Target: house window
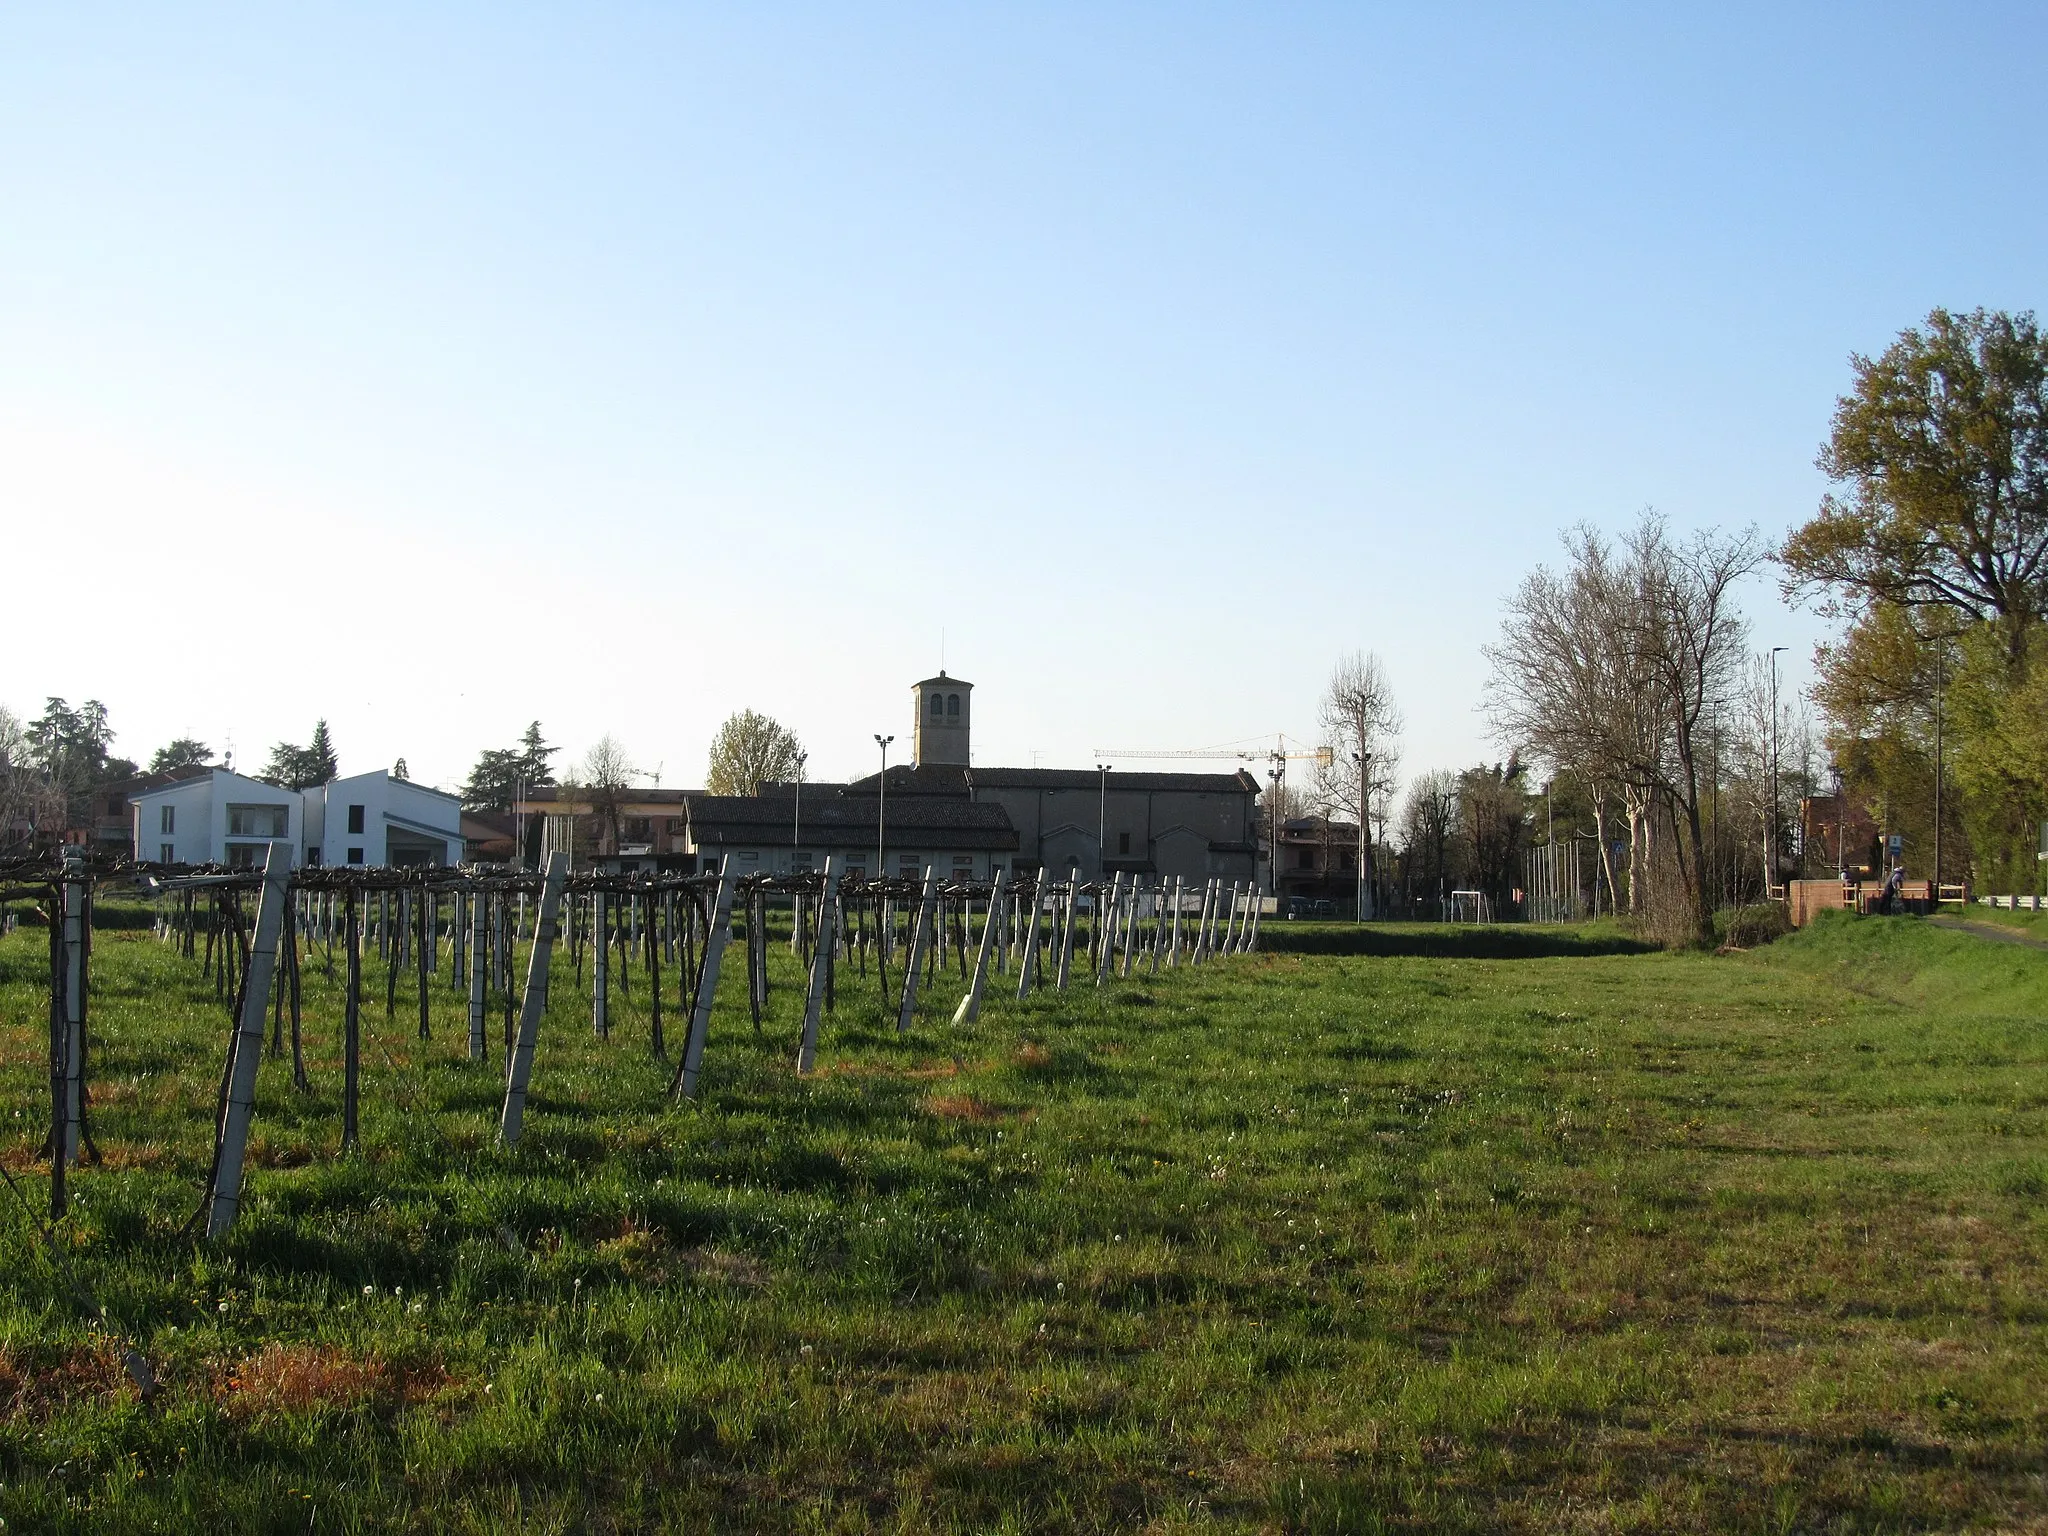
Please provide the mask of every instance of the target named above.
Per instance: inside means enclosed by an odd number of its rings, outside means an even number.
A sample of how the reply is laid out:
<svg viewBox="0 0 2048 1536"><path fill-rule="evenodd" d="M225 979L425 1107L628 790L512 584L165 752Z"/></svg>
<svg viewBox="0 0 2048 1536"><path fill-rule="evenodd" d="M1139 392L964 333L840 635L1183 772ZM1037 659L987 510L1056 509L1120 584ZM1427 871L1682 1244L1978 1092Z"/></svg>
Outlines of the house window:
<svg viewBox="0 0 2048 1536"><path fill-rule="evenodd" d="M230 804L227 808L227 833L228 837L283 838L288 836L288 807L282 805Z"/></svg>
<svg viewBox="0 0 2048 1536"><path fill-rule="evenodd" d="M167 804L160 807L160 833L166 835L175 835L175 805Z"/></svg>
<svg viewBox="0 0 2048 1536"><path fill-rule="evenodd" d="M163 843L160 847L160 863L171 864L176 862L174 845L170 843Z"/></svg>
<svg viewBox="0 0 2048 1536"><path fill-rule="evenodd" d="M899 855L899 865L900 877L908 879L914 879L919 877L920 871L918 857L913 854Z"/></svg>
<svg viewBox="0 0 2048 1536"><path fill-rule="evenodd" d="M109 815L117 814L123 809L124 797L118 794L114 794L107 797L106 811Z"/></svg>
<svg viewBox="0 0 2048 1536"><path fill-rule="evenodd" d="M1126 832L1119 832L1119 854L1127 856L1130 852L1130 834Z"/></svg>
<svg viewBox="0 0 2048 1536"><path fill-rule="evenodd" d="M266 843L232 843L227 846L227 866L232 869L261 868L264 862L270 845Z"/></svg>
<svg viewBox="0 0 2048 1536"><path fill-rule="evenodd" d="M958 880L972 879L974 872L974 861L972 856L953 856L953 879Z"/></svg>
<svg viewBox="0 0 2048 1536"><path fill-rule="evenodd" d="M687 825L685 818L679 817L666 818L665 829L668 836L677 837L685 834Z"/></svg>
<svg viewBox="0 0 2048 1536"><path fill-rule="evenodd" d="M364 861L364 849L360 847L348 847L346 855L347 863L351 865L362 865Z"/></svg>
<svg viewBox="0 0 2048 1536"><path fill-rule="evenodd" d="M946 712L949 718L957 718L960 713L960 699L958 694L949 694L947 698Z"/></svg>
<svg viewBox="0 0 2048 1536"><path fill-rule="evenodd" d="M790 864L793 871L810 871L813 867L813 855L808 851L792 851Z"/></svg>
<svg viewBox="0 0 2048 1536"><path fill-rule="evenodd" d="M317 867L321 865L322 859L320 846L315 845L307 848L305 861L308 867Z"/></svg>
<svg viewBox="0 0 2048 1536"><path fill-rule="evenodd" d="M752 850L742 851L739 856L742 862L751 863L757 862L759 858L759 852Z"/></svg>
<svg viewBox="0 0 2048 1536"><path fill-rule="evenodd" d="M944 699L942 695L935 694L931 696L929 714L935 720L942 718L944 711Z"/></svg>
<svg viewBox="0 0 2048 1536"><path fill-rule="evenodd" d="M365 806L358 804L350 804L348 809L347 832L351 835L362 835L365 829Z"/></svg>
<svg viewBox="0 0 2048 1536"><path fill-rule="evenodd" d="M1313 867L1313 851L1309 849L1302 849L1298 855L1298 869L1309 869Z"/></svg>
<svg viewBox="0 0 2048 1536"><path fill-rule="evenodd" d="M625 818L624 825L624 835L627 840L638 842L648 840L651 836L651 818L643 817Z"/></svg>

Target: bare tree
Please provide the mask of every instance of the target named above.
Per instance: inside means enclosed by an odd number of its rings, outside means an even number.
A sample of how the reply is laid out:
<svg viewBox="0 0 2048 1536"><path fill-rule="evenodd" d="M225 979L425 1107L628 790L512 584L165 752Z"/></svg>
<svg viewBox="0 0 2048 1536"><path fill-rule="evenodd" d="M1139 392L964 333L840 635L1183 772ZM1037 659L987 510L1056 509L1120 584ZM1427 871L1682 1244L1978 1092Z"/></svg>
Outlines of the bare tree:
<svg viewBox="0 0 2048 1536"><path fill-rule="evenodd" d="M606 851L616 854L621 842L621 805L626 791L641 772L632 766L626 749L616 737L606 732L585 754L581 767L582 788L586 791L592 810L600 820L601 831L610 837Z"/></svg>
<svg viewBox="0 0 2048 1536"><path fill-rule="evenodd" d="M1702 827L1702 753L1711 727L1730 703L1747 650L1747 624L1734 601L1733 586L1760 565L1765 552L1754 527L1727 537L1709 528L1682 544L1672 541L1661 518L1646 512L1626 544L1637 590L1624 640L1652 677L1657 705L1664 713L1670 749L1662 784L1684 835L1678 852L1697 939L1711 939L1714 907Z"/></svg>
<svg viewBox="0 0 2048 1536"><path fill-rule="evenodd" d="M1365 906L1372 902L1372 824L1375 807L1384 805L1398 786L1399 738L1404 722L1384 667L1375 652L1352 652L1340 658L1332 672L1321 703L1321 723L1330 755L1326 765L1318 770L1316 795L1324 814L1349 818L1358 825L1359 880ZM1371 916L1370 910L1360 910L1359 917Z"/></svg>
<svg viewBox="0 0 2048 1536"><path fill-rule="evenodd" d="M1583 523L1562 536L1568 563L1561 574L1542 567L1529 574L1505 605L1501 640L1484 649L1493 669L1485 698L1496 736L1512 751L1526 751L1556 772L1570 773L1588 787L1600 849L1600 867L1616 910L1640 910L1640 871L1647 865L1653 825L1649 809L1667 754L1668 730L1655 697L1648 659L1626 643L1638 582L1601 535ZM1610 822L1617 800L1626 819L1630 852L1626 893L1614 866Z"/></svg>
<svg viewBox="0 0 2048 1536"><path fill-rule="evenodd" d="M1753 529L1727 537L1711 529L1679 543L1656 513L1645 511L1617 554L1596 532L1582 526L1565 535L1570 566L1562 576L1539 569L1508 601L1501 642L1487 649L1494 671L1488 698L1497 734L1589 784L1609 891L1620 897L1606 832L1606 797L1620 797L1629 821L1628 908L1642 911L1642 882L1653 862L1659 821L1678 834L1677 858L1685 889L1692 937L1710 933L1713 902L1701 816L1703 758L1730 700L1744 653L1746 630L1732 587L1759 564L1763 552Z"/></svg>

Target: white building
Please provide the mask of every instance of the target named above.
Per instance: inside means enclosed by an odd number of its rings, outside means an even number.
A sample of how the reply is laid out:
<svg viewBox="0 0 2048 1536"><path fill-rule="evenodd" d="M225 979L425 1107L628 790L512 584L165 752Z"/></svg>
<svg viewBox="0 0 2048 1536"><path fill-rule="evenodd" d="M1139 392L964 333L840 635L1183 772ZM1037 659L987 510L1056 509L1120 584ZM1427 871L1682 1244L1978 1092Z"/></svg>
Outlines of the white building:
<svg viewBox="0 0 2048 1536"><path fill-rule="evenodd" d="M221 768L204 775L131 797L136 857L167 863L218 863L233 867L261 866L269 842L289 844L295 864L450 865L461 863L460 797L373 771L301 791L286 790Z"/></svg>
<svg viewBox="0 0 2048 1536"><path fill-rule="evenodd" d="M451 866L463 862L460 796L399 779L380 770L333 781L305 793L307 800L304 862L344 865Z"/></svg>

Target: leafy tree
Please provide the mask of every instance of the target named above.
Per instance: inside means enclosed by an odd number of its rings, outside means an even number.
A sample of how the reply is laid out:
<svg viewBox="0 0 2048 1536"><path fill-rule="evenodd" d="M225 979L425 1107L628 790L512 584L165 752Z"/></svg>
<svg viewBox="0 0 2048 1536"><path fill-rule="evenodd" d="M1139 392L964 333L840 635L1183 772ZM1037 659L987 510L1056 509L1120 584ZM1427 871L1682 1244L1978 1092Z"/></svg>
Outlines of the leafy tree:
<svg viewBox="0 0 2048 1536"><path fill-rule="evenodd" d="M530 722L518 746L507 749L487 749L481 753L462 792L464 807L474 811L509 811L523 786L528 789L553 785L556 781L547 761L560 750L545 743L538 720Z"/></svg>
<svg viewBox="0 0 2048 1536"><path fill-rule="evenodd" d="M206 766L212 762L215 753L206 744L194 738L178 738L154 752L149 762L148 771L153 774L187 767Z"/></svg>
<svg viewBox="0 0 2048 1536"><path fill-rule="evenodd" d="M711 794L751 796L758 793L761 783L791 779L796 773L802 748L797 736L772 718L749 709L730 716L720 728L710 749L705 788Z"/></svg>
<svg viewBox="0 0 2048 1536"><path fill-rule="evenodd" d="M43 714L23 728L22 745L30 764L40 772L51 793L62 801L69 824L81 824L89 819L91 795L100 784L134 775L134 763L110 757L109 748L114 737L104 703L89 699L74 711L62 697L47 697Z"/></svg>
<svg viewBox="0 0 2048 1536"><path fill-rule="evenodd" d="M2024 656L2027 628L2041 616L2048 573L2048 346L2031 313L1976 312L1959 316L1936 308L1923 330L1908 328L1880 358L1853 357L1854 387L1838 400L1829 440L1817 464L1846 494L1826 496L1817 516L1792 534L1779 553L1790 595L1820 597L1828 610L1860 617L1875 605L1953 610L1969 621L1998 624L2013 662Z"/></svg>
<svg viewBox="0 0 2048 1536"><path fill-rule="evenodd" d="M317 721L311 741L305 747L286 742L276 743L264 771L257 777L283 788L301 790L326 783L338 776L338 764L325 720Z"/></svg>
<svg viewBox="0 0 2048 1536"><path fill-rule="evenodd" d="M1819 649L1816 696L1828 720L1828 743L1847 793L1928 860L1933 849L1935 782L1941 780L1942 869L2022 890L2034 886L2034 827L2048 812L2048 740L2039 714L2048 690L2044 616L2048 616L2048 344L2033 316L1981 310L1961 315L1935 309L1923 328L1907 329L1878 359L1853 358L1853 388L1840 399L1819 463L1840 488L1780 549L1786 591L1850 621L1843 638ZM1937 770L1937 723L1946 740Z"/></svg>
<svg viewBox="0 0 2048 1536"><path fill-rule="evenodd" d="M1530 797L1524 780L1526 766L1512 755L1505 763L1477 766L1457 776L1457 831L1463 843L1462 852L1476 888L1486 892L1503 912L1510 906L1513 889L1521 882L1521 857L1527 842Z"/></svg>
<svg viewBox="0 0 2048 1536"><path fill-rule="evenodd" d="M519 749L521 777L528 787L542 787L551 785L556 781L547 761L561 750L546 744L542 736L540 722L535 720L530 723L522 737Z"/></svg>

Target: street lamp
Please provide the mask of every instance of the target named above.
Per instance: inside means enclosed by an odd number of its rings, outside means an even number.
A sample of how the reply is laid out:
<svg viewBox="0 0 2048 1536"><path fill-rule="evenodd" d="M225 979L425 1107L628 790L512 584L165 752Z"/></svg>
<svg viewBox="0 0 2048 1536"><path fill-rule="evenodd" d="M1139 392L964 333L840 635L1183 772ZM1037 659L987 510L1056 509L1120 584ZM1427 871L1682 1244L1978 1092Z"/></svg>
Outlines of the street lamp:
<svg viewBox="0 0 2048 1536"><path fill-rule="evenodd" d="M878 783L878 810L877 879L885 878L886 841L885 837L886 821L886 790L887 748L895 739L893 735L884 736L878 733L873 736L881 751L881 773Z"/></svg>
<svg viewBox="0 0 2048 1536"><path fill-rule="evenodd" d="M801 807L801 791L804 767L807 761L807 753L800 751L796 756L795 801L793 820L792 849L793 853L800 850Z"/></svg>
<svg viewBox="0 0 2048 1536"><path fill-rule="evenodd" d="M1106 873L1107 846L1106 841L1106 791L1107 773L1112 770L1112 765L1098 763L1099 787L1098 873Z"/></svg>

